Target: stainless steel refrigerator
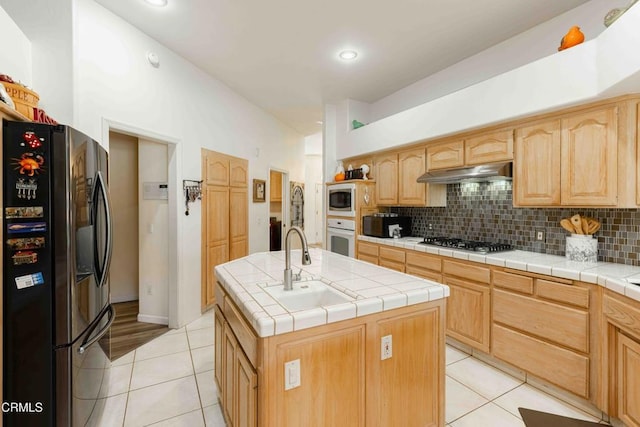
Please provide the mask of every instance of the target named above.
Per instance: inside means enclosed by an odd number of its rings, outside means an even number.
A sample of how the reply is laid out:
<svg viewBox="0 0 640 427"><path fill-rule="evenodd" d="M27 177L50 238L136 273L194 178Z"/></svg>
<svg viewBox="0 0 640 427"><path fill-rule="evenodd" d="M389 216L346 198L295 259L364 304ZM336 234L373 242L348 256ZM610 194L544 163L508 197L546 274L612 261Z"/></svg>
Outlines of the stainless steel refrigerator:
<svg viewBox="0 0 640 427"><path fill-rule="evenodd" d="M116 315L109 299L109 269L112 247L112 228L108 188L108 154L100 145L89 137L67 126L3 121L3 245L3 401L10 403L3 406L3 426L80 426L99 420L107 393L110 367L110 329Z"/></svg>

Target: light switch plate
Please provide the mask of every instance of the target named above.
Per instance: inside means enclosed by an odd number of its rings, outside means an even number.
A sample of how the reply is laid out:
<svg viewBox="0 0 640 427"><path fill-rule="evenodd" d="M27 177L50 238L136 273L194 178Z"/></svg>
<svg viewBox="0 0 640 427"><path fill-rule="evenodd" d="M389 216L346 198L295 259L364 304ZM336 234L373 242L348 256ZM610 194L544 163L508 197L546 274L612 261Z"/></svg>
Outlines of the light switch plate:
<svg viewBox="0 0 640 427"><path fill-rule="evenodd" d="M300 363L300 358L292 361L286 362L284 367L285 379L285 391L301 386Z"/></svg>

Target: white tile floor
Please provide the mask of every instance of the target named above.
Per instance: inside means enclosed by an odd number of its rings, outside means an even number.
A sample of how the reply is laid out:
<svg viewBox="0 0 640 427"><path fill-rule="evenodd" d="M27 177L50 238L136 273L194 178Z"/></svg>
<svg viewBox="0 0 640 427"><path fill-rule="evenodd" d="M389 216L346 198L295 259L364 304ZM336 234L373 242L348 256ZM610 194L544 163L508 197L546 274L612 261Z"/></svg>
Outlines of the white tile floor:
<svg viewBox="0 0 640 427"><path fill-rule="evenodd" d="M220 427L225 425L217 399L217 392L213 375L214 363L214 325L213 312L209 311L185 328L170 331L114 362L111 377L109 393L105 393L105 411L101 421L91 420L89 424L100 427L151 426ZM523 407L596 422L598 419L448 345L446 351L446 406L445 421L449 427L524 427L517 407Z"/></svg>

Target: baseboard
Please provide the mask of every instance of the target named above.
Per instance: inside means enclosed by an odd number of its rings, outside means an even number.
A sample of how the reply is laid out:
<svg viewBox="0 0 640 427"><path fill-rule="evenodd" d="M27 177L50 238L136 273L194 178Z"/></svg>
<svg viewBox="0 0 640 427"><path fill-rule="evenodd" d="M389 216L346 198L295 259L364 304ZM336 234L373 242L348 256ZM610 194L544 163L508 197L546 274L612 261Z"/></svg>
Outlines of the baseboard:
<svg viewBox="0 0 640 427"><path fill-rule="evenodd" d="M128 294L130 295L120 296L116 297L112 296L110 302L113 303L117 303L135 301L139 299L139 298L138 294Z"/></svg>
<svg viewBox="0 0 640 427"><path fill-rule="evenodd" d="M151 323L155 324L168 325L168 316L158 316L152 315L138 314L137 319L138 322Z"/></svg>

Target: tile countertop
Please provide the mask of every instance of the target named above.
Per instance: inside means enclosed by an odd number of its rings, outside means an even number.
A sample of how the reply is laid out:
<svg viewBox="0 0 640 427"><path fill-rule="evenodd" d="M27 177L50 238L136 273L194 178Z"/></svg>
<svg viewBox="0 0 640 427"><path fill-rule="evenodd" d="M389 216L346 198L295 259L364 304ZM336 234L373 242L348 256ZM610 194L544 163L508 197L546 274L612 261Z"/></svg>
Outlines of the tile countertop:
<svg viewBox="0 0 640 427"><path fill-rule="evenodd" d="M591 263L571 261L562 256L552 255L518 250L487 254L482 254L429 245L418 244L424 239L419 237L408 237L397 239L378 238L359 235L358 240L419 251L447 257L504 267L599 285L640 302L640 267L614 263L602 262Z"/></svg>
<svg viewBox="0 0 640 427"><path fill-rule="evenodd" d="M449 297L449 289L446 285L398 272L316 248L311 248L310 253L312 264L307 266L301 266L301 250L291 250L291 266L294 273L302 268L302 281L293 283L295 288L306 280L319 279L333 287L352 297L355 301L318 308L290 312L264 291L267 286L282 286L285 258L285 251L257 253L215 267L215 273L225 290L251 323L258 336L265 337L300 330L406 306Z"/></svg>

